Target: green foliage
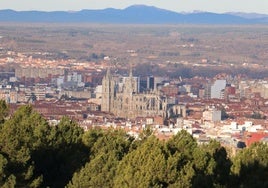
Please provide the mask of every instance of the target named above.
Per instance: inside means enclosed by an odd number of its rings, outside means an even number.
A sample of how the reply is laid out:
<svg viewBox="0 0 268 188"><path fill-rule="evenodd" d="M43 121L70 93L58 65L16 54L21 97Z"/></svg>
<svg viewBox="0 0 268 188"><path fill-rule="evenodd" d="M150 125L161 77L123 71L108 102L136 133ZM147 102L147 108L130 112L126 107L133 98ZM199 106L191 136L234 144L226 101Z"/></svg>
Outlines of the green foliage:
<svg viewBox="0 0 268 188"><path fill-rule="evenodd" d="M100 154L94 158L81 169L79 173L75 173L73 177L72 182L67 186L70 187L112 187L112 181L114 177L115 173L115 169L118 163L118 160L113 152L109 152L111 153L104 153Z"/></svg>
<svg viewBox="0 0 268 188"><path fill-rule="evenodd" d="M83 141L83 145L84 143L87 147L91 148L97 140L101 137L104 137L102 136L106 133L103 130L99 129L93 129L88 131L83 135L82 139Z"/></svg>
<svg viewBox="0 0 268 188"><path fill-rule="evenodd" d="M154 137L149 137L142 145L135 150L131 152L123 158L123 160L119 163L116 174L114 187L161 187L166 186L165 180L166 170L165 172L166 167L165 152L163 143L162 143Z"/></svg>
<svg viewBox="0 0 268 188"><path fill-rule="evenodd" d="M233 165L231 169L233 174L234 174L233 181L234 185L232 186L241 187L268 187L268 178L267 180L268 174L268 145L263 143L256 143L247 148L246 148L242 150L234 157L233 161Z"/></svg>
<svg viewBox="0 0 268 188"><path fill-rule="evenodd" d="M62 147L62 144L67 145L81 143L82 141L83 129L78 126L75 122L64 116L61 120L60 123L56 126L52 127L51 131L50 140L52 145L58 147Z"/></svg>
<svg viewBox="0 0 268 188"><path fill-rule="evenodd" d="M0 100L0 124L3 124L5 120L5 119L8 115L9 111L9 108L7 104L4 100Z"/></svg>
<svg viewBox="0 0 268 188"><path fill-rule="evenodd" d="M146 139L153 134L153 130L148 126L147 127L143 129L141 133L139 135L140 140L145 140Z"/></svg>
<svg viewBox="0 0 268 188"><path fill-rule="evenodd" d="M103 133L103 135L96 140L96 141L91 148L91 153L92 157L94 157L103 152L103 153L107 153L111 151L117 152L115 153L120 161L126 152L127 153L129 148L131 144L132 138L127 135L124 131L120 130L110 130L110 131Z"/></svg>
<svg viewBox="0 0 268 188"><path fill-rule="evenodd" d="M178 133L178 134L174 136L169 140L168 139L167 146L169 151L170 151L172 155L178 152L182 153L186 158L192 158L192 154L194 150L197 146L197 144L193 137L188 133L184 130Z"/></svg>
<svg viewBox="0 0 268 188"><path fill-rule="evenodd" d="M4 123L0 132L0 143L1 153L6 156L7 164L3 163L4 168L7 173L2 176L2 185L9 187L16 184L19 187L38 187L42 186L59 187L64 187L71 178L73 173L78 169L85 164L86 160L89 156L89 152L86 146L84 146L82 142L83 130L68 118L64 117L61 121L59 125L50 127L45 119L41 117L41 115L35 112L31 106L27 105L19 108L11 118Z"/></svg>
<svg viewBox="0 0 268 188"><path fill-rule="evenodd" d="M36 149L42 144L46 144L41 141L41 137L46 135L38 135L39 131L36 130L48 127L46 122L38 113L34 112L31 106L21 106L16 112L12 118L8 120L4 123L0 133L0 144L1 152L8 158L7 171L9 172L8 176L14 174L15 178L12 176L8 179L10 183L16 181L17 186L39 187L42 178L38 174L34 174L34 170L35 166L34 162L31 158L31 153Z"/></svg>
<svg viewBox="0 0 268 188"><path fill-rule="evenodd" d="M180 132L167 141L160 141L153 135L151 129L146 129L137 141L121 130L105 130L95 129L84 132L74 121L64 116L57 126L49 126L46 120L33 110L32 106L21 106L10 119L5 119L7 114L2 113L4 118L0 131L0 186L8 188L13 187L116 187L213 187L268 187L268 145L262 143L254 144L248 148L242 149L231 161L228 157L226 150L218 142L213 141L205 145L198 145L194 138L184 130Z"/></svg>
<svg viewBox="0 0 268 188"><path fill-rule="evenodd" d="M80 172L74 174L72 181L69 183L68 187L112 187L113 183L113 179L115 176L116 169L119 162L124 156L128 152L132 142L132 139L127 136L125 132L121 131L113 130L107 132L92 130L86 134L86 136L84 140L86 145L88 145L91 149L91 159Z"/></svg>
<svg viewBox="0 0 268 188"><path fill-rule="evenodd" d="M14 175L10 175L7 179L1 186L3 188L12 188L16 186L16 177Z"/></svg>
<svg viewBox="0 0 268 188"><path fill-rule="evenodd" d="M7 176L6 167L8 163L8 161L1 153L0 155L0 186L4 186L3 185L7 180Z"/></svg>
<svg viewBox="0 0 268 188"><path fill-rule="evenodd" d="M213 141L206 145L202 146L198 146L194 138L185 131L181 131L167 142L167 147L171 155L170 156L168 161L173 161L168 166L171 171L173 175L170 179L168 183L176 187L211 187L220 186L222 187L227 186L231 163L227 156L226 151L222 148L218 142Z"/></svg>
<svg viewBox="0 0 268 188"><path fill-rule="evenodd" d="M88 158L89 154L89 149L83 144L82 139L84 131L74 122L67 117L63 117L58 125L51 127L46 137L47 146L40 147L38 150L33 153L33 158L36 163L36 173L43 174L44 186L57 187L64 187L71 179L73 174L76 170L81 168L86 162ZM46 156L45 158L42 156Z"/></svg>
<svg viewBox="0 0 268 188"><path fill-rule="evenodd" d="M230 159L228 158L226 150L217 142L213 140L207 145L205 145L196 149L194 153L194 167L196 171L196 176L193 181L193 185L199 186L202 185L202 187L212 187L210 186L217 187L226 187L228 186L229 178L231 163Z"/></svg>

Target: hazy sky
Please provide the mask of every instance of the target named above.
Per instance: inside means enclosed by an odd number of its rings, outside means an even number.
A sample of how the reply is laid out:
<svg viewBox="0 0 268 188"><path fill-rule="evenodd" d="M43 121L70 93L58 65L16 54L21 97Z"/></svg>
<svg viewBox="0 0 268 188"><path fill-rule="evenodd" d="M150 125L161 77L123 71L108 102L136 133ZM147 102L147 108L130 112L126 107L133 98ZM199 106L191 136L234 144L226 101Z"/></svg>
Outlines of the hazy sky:
<svg viewBox="0 0 268 188"><path fill-rule="evenodd" d="M120 8L120 9L136 4L141 4L154 6L165 9L172 10L177 12L198 10L222 13L225 12L250 12L263 13L268 14L268 0L0 0L0 9L26 10L42 10L46 11L63 10L71 10L92 9L115 8Z"/></svg>

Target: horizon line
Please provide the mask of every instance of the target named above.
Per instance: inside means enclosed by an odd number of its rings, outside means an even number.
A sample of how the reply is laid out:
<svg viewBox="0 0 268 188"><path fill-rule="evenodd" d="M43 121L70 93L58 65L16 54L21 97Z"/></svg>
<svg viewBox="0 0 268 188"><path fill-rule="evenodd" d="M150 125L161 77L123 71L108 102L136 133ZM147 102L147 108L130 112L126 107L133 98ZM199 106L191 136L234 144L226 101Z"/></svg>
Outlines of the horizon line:
<svg viewBox="0 0 268 188"><path fill-rule="evenodd" d="M0 9L0 11L8 10L18 12L28 12L32 11L43 12L48 12L46 13L53 12L68 12L73 13L88 10L102 10L111 9L120 10L124 10L130 7L138 6L151 7L158 9L162 9L163 10L177 13L182 14L187 14L204 13L208 13L223 14L240 13L245 14L249 14L268 15L267 13L252 12L240 11L226 11L222 12L212 11L196 10L182 11L178 11L162 8L151 5L138 4L134 4L123 8L116 8L112 7L102 8L82 9L76 10L49 10L33 9L21 10L9 8Z"/></svg>

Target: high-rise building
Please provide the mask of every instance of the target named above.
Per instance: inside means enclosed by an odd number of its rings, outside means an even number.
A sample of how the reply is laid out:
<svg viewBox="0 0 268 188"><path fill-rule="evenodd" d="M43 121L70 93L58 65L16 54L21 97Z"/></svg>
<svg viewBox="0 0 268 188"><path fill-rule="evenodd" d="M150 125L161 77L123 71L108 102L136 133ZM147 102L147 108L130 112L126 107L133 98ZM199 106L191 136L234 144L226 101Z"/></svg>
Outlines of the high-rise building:
<svg viewBox="0 0 268 188"><path fill-rule="evenodd" d="M216 80L211 86L211 98L214 99L212 98L217 99L224 99L224 92L226 85L226 80Z"/></svg>
<svg viewBox="0 0 268 188"><path fill-rule="evenodd" d="M147 89L155 90L153 89L155 89L154 86L154 77L153 76L149 76L148 78L147 76Z"/></svg>

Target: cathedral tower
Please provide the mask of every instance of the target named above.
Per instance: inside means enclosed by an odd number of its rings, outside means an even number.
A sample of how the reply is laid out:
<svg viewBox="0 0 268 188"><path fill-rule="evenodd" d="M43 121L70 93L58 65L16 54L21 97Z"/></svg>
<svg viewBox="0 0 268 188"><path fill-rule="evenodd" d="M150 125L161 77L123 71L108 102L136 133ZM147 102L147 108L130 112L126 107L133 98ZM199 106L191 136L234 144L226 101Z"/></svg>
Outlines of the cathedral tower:
<svg viewBox="0 0 268 188"><path fill-rule="evenodd" d="M102 111L111 112L113 109L114 103L113 103L115 95L115 82L111 74L110 68L109 67L102 81L102 103L101 105Z"/></svg>

